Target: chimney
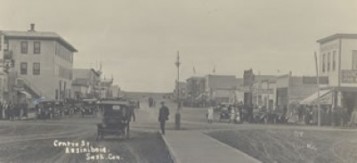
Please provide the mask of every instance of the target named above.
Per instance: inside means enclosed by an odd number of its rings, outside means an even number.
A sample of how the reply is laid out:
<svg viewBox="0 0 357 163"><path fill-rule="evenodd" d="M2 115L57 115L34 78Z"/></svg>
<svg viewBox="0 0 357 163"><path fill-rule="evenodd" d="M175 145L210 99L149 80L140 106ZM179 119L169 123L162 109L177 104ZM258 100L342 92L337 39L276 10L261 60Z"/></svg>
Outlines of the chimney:
<svg viewBox="0 0 357 163"><path fill-rule="evenodd" d="M31 25L30 23L30 28L29 32L35 32L35 24L33 22Z"/></svg>

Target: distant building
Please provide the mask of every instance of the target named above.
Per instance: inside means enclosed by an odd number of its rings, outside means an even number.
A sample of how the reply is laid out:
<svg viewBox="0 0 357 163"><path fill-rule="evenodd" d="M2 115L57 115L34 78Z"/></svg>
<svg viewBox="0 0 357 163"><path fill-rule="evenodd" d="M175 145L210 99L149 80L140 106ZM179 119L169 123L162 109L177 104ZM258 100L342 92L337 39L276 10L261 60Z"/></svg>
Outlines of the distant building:
<svg viewBox="0 0 357 163"><path fill-rule="evenodd" d="M103 99L106 98L113 98L112 89L111 90L113 83L114 79L113 78L109 79L104 78L104 79L101 80L99 86L99 98Z"/></svg>
<svg viewBox="0 0 357 163"><path fill-rule="evenodd" d="M175 88L173 92L173 96L174 100L177 100L178 95L180 96L178 97L182 100L186 98L187 92L187 84L184 82L180 82L182 81L178 82L177 81L175 82L176 84Z"/></svg>
<svg viewBox="0 0 357 163"><path fill-rule="evenodd" d="M276 77L274 76L258 76L260 75L256 76L257 81L253 84L253 90L252 88L253 98L253 105L260 107L264 107L266 108L273 109L274 107L274 98L275 100L274 94L275 96L274 92L276 88Z"/></svg>
<svg viewBox="0 0 357 163"><path fill-rule="evenodd" d="M43 97L41 96L51 99L63 99L72 97L71 93L73 60L73 53L78 52L73 46L60 36L53 32L43 32L35 30L35 25L31 24L30 30L26 31L0 31L1 41L0 45L1 53L0 55L13 60L12 67L10 72L16 80L16 86L14 86L19 88L15 90L9 89L10 93L14 91L25 92L31 94L32 98Z"/></svg>
<svg viewBox="0 0 357 163"><path fill-rule="evenodd" d="M205 76L205 95L207 95L209 100L214 102L217 103L228 103L232 97L239 84L236 77L233 75L209 75Z"/></svg>
<svg viewBox="0 0 357 163"><path fill-rule="evenodd" d="M274 91L273 91L275 87L276 76L272 75L255 75L254 77L254 81L253 85L251 89L252 95L252 101L254 106L263 107L261 106L269 107L269 103L270 101L274 95ZM272 106L271 103L270 106Z"/></svg>
<svg viewBox="0 0 357 163"><path fill-rule="evenodd" d="M321 88L326 94L330 94L331 98L328 100L334 109L337 106L347 108L350 116L350 114L353 110L357 108L357 42L357 34L336 34L317 40L317 43L319 43L319 59L320 63L319 68L320 75L328 78L329 84Z"/></svg>
<svg viewBox="0 0 357 163"><path fill-rule="evenodd" d="M262 106L268 107L266 108L272 107L272 97L274 97L275 84L276 80L276 76L274 75L255 75L252 69L248 69L250 70L245 70L243 76L244 98L243 102L245 106L250 108L257 107L264 107Z"/></svg>
<svg viewBox="0 0 357 163"><path fill-rule="evenodd" d="M90 91L89 86L89 81L85 79L81 79L79 77L78 79L74 79L72 83L72 90L73 98L78 100L79 99L89 98L89 93L90 95L89 89Z"/></svg>
<svg viewBox="0 0 357 163"><path fill-rule="evenodd" d="M93 69L73 69L73 75L72 90L74 98L78 99L83 98L99 98L100 90L100 78L101 72Z"/></svg>
<svg viewBox="0 0 357 163"><path fill-rule="evenodd" d="M123 92L122 94L120 87L117 85L112 85L110 89L111 89L112 97L114 98L118 98L123 96Z"/></svg>
<svg viewBox="0 0 357 163"><path fill-rule="evenodd" d="M8 80L7 75L7 74L3 72L0 72L0 102L2 102L6 100L7 99L3 96L8 92L8 85L7 78Z"/></svg>
<svg viewBox="0 0 357 163"><path fill-rule="evenodd" d="M196 98L205 92L205 78L202 76L193 76L187 79L186 78L186 83L187 95L188 97L194 99Z"/></svg>
<svg viewBox="0 0 357 163"><path fill-rule="evenodd" d="M317 78L314 76L294 76L293 77L291 73L277 77L276 83L275 98L275 105L276 109L283 109L287 108L288 110L291 105L298 104L310 95L316 92L318 87L317 86ZM320 84L323 85L327 85L329 81L328 82L328 78L324 77L320 77Z"/></svg>

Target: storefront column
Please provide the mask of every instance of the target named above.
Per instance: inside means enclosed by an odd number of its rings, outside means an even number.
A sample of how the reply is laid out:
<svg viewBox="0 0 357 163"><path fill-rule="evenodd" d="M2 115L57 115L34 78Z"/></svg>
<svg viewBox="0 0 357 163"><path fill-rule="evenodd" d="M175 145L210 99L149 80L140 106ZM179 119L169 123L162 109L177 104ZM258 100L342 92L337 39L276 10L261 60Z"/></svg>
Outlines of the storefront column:
<svg viewBox="0 0 357 163"><path fill-rule="evenodd" d="M341 91L337 91L337 107L342 108L342 92Z"/></svg>

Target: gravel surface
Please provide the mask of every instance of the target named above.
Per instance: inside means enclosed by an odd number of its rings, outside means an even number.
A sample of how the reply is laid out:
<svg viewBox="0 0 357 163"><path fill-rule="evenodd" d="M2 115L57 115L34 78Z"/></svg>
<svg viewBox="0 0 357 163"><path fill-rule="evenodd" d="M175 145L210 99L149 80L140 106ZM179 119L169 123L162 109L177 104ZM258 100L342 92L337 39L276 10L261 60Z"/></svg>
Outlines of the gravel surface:
<svg viewBox="0 0 357 163"><path fill-rule="evenodd" d="M254 130L224 131L214 131L207 134L217 139L222 142L240 150L266 163L303 163L307 162L320 163L355 163L357 159L357 136L357 132L341 131L315 131L311 130L277 129L258 129Z"/></svg>

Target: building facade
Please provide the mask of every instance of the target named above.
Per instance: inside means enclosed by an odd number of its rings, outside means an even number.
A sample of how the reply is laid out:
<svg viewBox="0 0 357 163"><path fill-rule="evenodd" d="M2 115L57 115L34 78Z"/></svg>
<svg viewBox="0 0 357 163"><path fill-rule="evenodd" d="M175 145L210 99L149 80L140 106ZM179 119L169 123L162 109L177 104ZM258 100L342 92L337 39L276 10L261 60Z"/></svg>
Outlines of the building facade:
<svg viewBox="0 0 357 163"><path fill-rule="evenodd" d="M101 80L99 86L99 98L102 99L109 98L113 98L112 89L111 90L113 83L114 79L113 78L109 79L104 78L104 79Z"/></svg>
<svg viewBox="0 0 357 163"><path fill-rule="evenodd" d="M252 88L253 96L253 105L257 106L258 108L262 108L273 109L274 107L274 91L276 88L276 78L274 77L275 78L259 80L253 84L253 90Z"/></svg>
<svg viewBox="0 0 357 163"><path fill-rule="evenodd" d="M205 77L205 95L207 95L209 101L213 101L215 103L229 103L232 98L232 97L240 84L237 78L233 75L208 75L206 76Z"/></svg>
<svg viewBox="0 0 357 163"><path fill-rule="evenodd" d="M72 69L73 67L73 54L78 51L60 36L53 32L40 32L35 30L34 24L31 24L30 30L26 31L0 31L1 40L1 47L3 55L10 57L13 61L11 71L16 74L16 84L23 88L34 97L45 97L51 99L63 99L71 97Z"/></svg>
<svg viewBox="0 0 357 163"><path fill-rule="evenodd" d="M340 107L346 108L350 114L352 111L357 109L357 34L335 34L318 40L316 41L319 45L319 71L320 75L328 78L329 84L320 88L323 90L328 90L332 95L332 102L333 108Z"/></svg>
<svg viewBox="0 0 357 163"><path fill-rule="evenodd" d="M75 68L77 69L73 69L73 76L72 89L72 93L76 99L85 98L99 98L100 90L100 80L101 72L93 69L94 68L88 69L83 69Z"/></svg>
<svg viewBox="0 0 357 163"><path fill-rule="evenodd" d="M286 109L290 110L290 106L300 104L301 101L313 94L318 90L318 86L317 79L315 76L292 76L292 72L288 74L277 77L276 83L275 96L275 105L276 109L280 109L281 110ZM328 78L324 77L320 77L319 81L321 85L327 85L328 83Z"/></svg>

